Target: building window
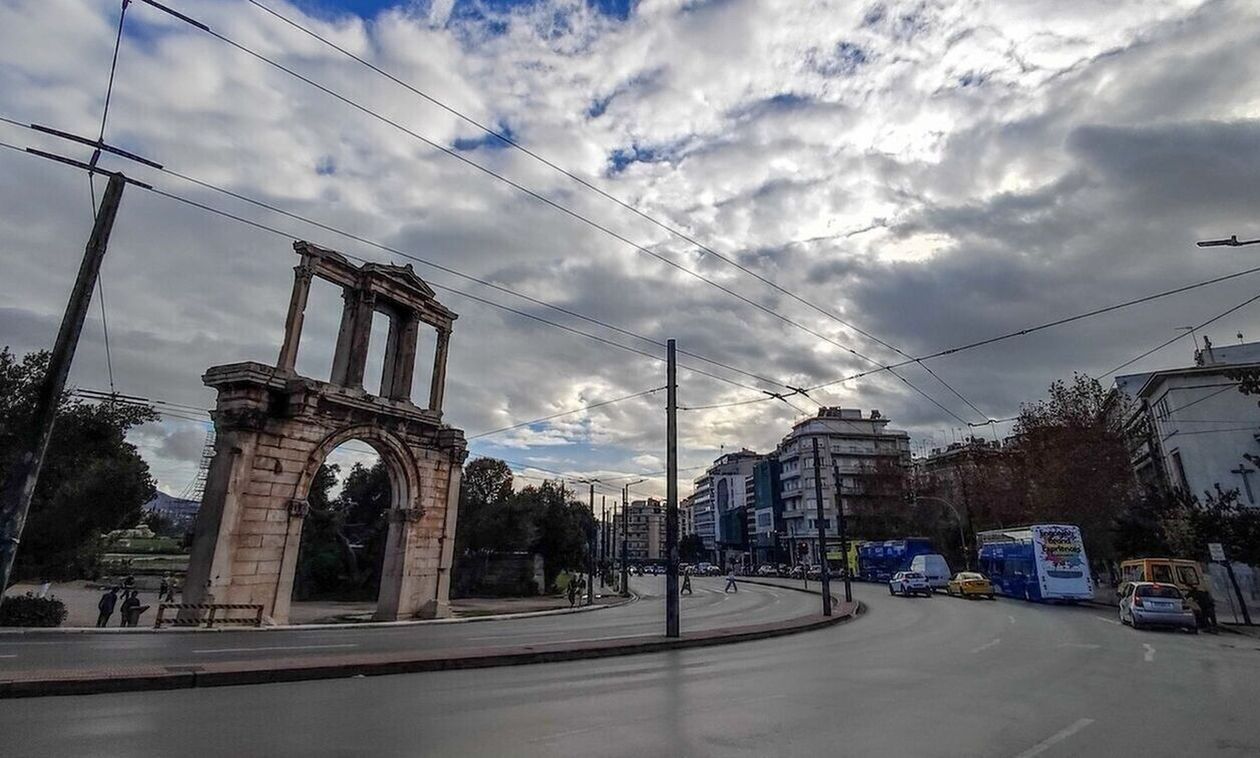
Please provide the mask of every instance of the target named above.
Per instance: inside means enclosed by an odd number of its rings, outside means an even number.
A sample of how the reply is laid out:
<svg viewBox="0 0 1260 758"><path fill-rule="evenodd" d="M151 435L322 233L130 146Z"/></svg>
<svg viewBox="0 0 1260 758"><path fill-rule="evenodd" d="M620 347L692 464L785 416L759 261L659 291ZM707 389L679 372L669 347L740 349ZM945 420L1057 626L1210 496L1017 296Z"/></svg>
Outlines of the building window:
<svg viewBox="0 0 1260 758"><path fill-rule="evenodd" d="M1162 398L1155 404L1154 409L1157 417L1161 420L1168 420L1170 413L1167 396Z"/></svg>
<svg viewBox="0 0 1260 758"><path fill-rule="evenodd" d="M1174 472L1177 479L1176 486L1183 490L1188 492L1189 488L1183 464L1181 455L1179 451L1174 451L1171 455ZM1161 400L1161 403L1165 401ZM1165 411L1167 410L1165 405Z"/></svg>

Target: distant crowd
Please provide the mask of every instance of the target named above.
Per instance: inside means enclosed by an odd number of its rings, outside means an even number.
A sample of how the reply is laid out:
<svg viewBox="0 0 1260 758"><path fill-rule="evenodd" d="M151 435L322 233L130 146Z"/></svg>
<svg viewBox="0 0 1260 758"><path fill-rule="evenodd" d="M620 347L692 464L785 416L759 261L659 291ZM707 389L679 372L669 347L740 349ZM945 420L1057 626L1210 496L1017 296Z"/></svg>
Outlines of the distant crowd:
<svg viewBox="0 0 1260 758"><path fill-rule="evenodd" d="M103 593L98 602L99 613L96 625L99 628L107 627L115 611L120 613L119 627L137 627L142 614L149 609L151 605L143 605L140 599L140 590L136 589L136 581L134 575L127 575L120 584L111 587ZM180 588L177 582L167 575L162 578L156 593L156 602L174 603Z"/></svg>

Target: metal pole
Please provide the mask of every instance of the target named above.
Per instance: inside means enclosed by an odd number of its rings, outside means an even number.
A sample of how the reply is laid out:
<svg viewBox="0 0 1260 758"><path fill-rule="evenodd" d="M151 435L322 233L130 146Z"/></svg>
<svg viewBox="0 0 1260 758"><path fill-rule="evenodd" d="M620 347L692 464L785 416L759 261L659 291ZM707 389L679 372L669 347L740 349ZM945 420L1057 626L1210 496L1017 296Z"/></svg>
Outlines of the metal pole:
<svg viewBox="0 0 1260 758"><path fill-rule="evenodd" d="M1232 563L1229 559L1224 562L1226 568L1227 574L1237 598L1240 607L1242 612L1245 625L1252 626L1252 620L1244 598L1241 592L1232 567Z"/></svg>
<svg viewBox="0 0 1260 758"><path fill-rule="evenodd" d="M87 244L84 254L41 385L26 439L10 468L0 495L0 593L9 586L12 568L42 464L51 438L58 409L105 253L126 181L122 174L111 174Z"/></svg>
<svg viewBox="0 0 1260 758"><path fill-rule="evenodd" d="M595 548L596 550L596 532L593 524L588 536L589 541L588 552L587 605L592 605L594 600ZM594 483L589 483L589 502L593 523L595 519L594 498Z"/></svg>
<svg viewBox="0 0 1260 758"><path fill-rule="evenodd" d="M606 495L601 495L601 520L599 525L600 533L600 548L599 553L600 561L599 572L601 588L605 587L605 579L608 550L608 518L607 499Z"/></svg>
<svg viewBox="0 0 1260 758"><path fill-rule="evenodd" d="M847 532L843 504L841 499L840 476L838 464L833 460L833 484L835 491L835 498L837 513L837 524L844 564L843 578L845 591L845 603L852 603L851 578L848 557Z"/></svg>
<svg viewBox="0 0 1260 758"><path fill-rule="evenodd" d="M816 503L816 514L817 534L820 564L820 576L822 596L822 608L824 616L832 616L829 571L826 548L826 524L823 505L820 460L817 436L813 436L812 441Z"/></svg>
<svg viewBox="0 0 1260 758"><path fill-rule="evenodd" d="M676 341L670 338L667 342L667 428L666 537L667 559L666 584L667 604L666 637L680 637L679 604L678 494L677 489L677 433L676 412L677 408L676 375Z"/></svg>
<svg viewBox="0 0 1260 758"><path fill-rule="evenodd" d="M628 528L629 488L633 483L629 483L623 486L621 529L621 562L622 592L623 596L628 596Z"/></svg>

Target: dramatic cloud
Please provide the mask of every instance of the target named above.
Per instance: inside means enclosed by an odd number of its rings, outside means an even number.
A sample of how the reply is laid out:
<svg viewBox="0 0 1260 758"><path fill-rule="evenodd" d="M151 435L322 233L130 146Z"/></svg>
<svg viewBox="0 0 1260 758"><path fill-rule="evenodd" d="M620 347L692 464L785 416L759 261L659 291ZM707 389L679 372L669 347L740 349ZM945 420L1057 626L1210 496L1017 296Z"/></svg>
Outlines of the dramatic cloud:
<svg viewBox="0 0 1260 758"><path fill-rule="evenodd" d="M502 183L424 142L142 3L130 6L106 139L184 173L651 339L677 338L683 363L745 386L681 370L680 402L690 408L758 398L760 389L820 384L908 354L917 355L1252 265L1245 253L1196 251L1195 238L1260 234L1254 203L1260 191L1260 9L1242 0L824 2L820 0L585 0L364 2L259 1L887 344L881 344L718 260L241 0L180 0L169 5L436 144L522 185L730 291L724 292ZM398 256L107 155L102 162L179 195L281 230L278 236L137 188L128 189L102 276L118 390L204 408L214 400L198 379L207 366L242 360L275 361L291 278L293 236L376 261ZM489 299L659 357L662 348L412 261L459 315L448 372L447 421L473 434L664 385L662 364L459 295ZM818 402L879 410L927 444L967 433L964 423L1009 416L1057 376L1105 370L1250 296L1257 284L1249 278L932 362L930 367L983 412L978 413L918 365L902 373L936 404L886 372L816 392ZM71 168L0 149L0 341L21 352L50 345L91 223L87 178ZM116 0L12 0L0 6L0 116L96 136L120 4ZM473 452L503 456L533 477L559 472L609 478L663 469L664 392L474 441ZM681 465L703 464L723 448L770 449L800 411L772 400L682 413ZM206 423L173 417L136 433L165 490L179 492L194 474ZM328 371L340 305L335 290L313 293L299 367L320 378ZM96 303L72 378L81 387L109 386ZM87 158L87 149L0 122L0 141ZM1260 337L1260 315L1245 309L1212 327L1217 338ZM1187 342L1132 367L1186 363ZM664 490L659 474L638 491Z"/></svg>

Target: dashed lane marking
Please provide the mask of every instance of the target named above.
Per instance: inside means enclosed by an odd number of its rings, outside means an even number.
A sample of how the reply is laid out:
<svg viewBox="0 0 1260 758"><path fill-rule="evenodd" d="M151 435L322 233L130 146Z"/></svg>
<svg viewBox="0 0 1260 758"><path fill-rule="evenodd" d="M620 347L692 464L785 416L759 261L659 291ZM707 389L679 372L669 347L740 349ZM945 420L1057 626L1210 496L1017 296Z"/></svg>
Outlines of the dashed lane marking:
<svg viewBox="0 0 1260 758"><path fill-rule="evenodd" d="M1053 746L1067 739L1093 723L1094 719L1082 718L1067 727L1015 756L1015 758L1032 758L1044 752Z"/></svg>
<svg viewBox="0 0 1260 758"><path fill-rule="evenodd" d="M202 649L190 651L196 654L213 654L247 652L266 651L283 651L317 649L351 648L358 647L357 644L347 643L343 644L309 645L277 646L271 646L228 648Z"/></svg>
<svg viewBox="0 0 1260 758"><path fill-rule="evenodd" d="M1015 624L1016 620L1014 616L1012 616L1008 615L1008 620L1010 624Z"/></svg>
<svg viewBox="0 0 1260 758"><path fill-rule="evenodd" d="M978 647L970 651L974 654L996 646L1001 642L1000 638L995 638L995 639Z"/></svg>
<svg viewBox="0 0 1260 758"><path fill-rule="evenodd" d="M1144 660L1146 662L1153 662L1156 652L1155 648L1150 643L1143 643L1143 648L1145 649Z"/></svg>

